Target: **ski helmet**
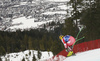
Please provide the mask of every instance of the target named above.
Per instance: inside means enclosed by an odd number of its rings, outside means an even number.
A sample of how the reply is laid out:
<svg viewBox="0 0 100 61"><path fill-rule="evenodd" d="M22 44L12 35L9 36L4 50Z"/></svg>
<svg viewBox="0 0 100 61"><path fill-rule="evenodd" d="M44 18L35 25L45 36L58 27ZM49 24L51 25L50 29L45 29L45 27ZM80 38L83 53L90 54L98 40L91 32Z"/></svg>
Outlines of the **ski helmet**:
<svg viewBox="0 0 100 61"><path fill-rule="evenodd" d="M66 42L68 42L69 41L70 35L68 35L64 36L65 43Z"/></svg>

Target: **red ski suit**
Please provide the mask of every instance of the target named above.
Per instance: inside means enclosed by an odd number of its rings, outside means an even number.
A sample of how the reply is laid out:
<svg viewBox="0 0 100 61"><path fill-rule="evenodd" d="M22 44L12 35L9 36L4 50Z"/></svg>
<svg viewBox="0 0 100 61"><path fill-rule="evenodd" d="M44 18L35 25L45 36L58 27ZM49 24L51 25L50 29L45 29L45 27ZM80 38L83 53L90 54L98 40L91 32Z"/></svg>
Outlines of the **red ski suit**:
<svg viewBox="0 0 100 61"><path fill-rule="evenodd" d="M61 41L63 42L65 48L68 48L68 46L72 46L75 42L75 38L71 36L70 35L68 42L66 43L64 39L64 36Z"/></svg>

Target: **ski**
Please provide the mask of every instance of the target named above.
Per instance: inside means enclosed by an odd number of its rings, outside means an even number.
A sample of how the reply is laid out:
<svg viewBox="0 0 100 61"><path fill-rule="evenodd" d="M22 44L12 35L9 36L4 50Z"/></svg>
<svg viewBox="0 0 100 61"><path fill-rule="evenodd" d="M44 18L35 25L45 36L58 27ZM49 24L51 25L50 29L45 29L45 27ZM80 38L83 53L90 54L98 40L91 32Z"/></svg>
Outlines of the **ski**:
<svg viewBox="0 0 100 61"><path fill-rule="evenodd" d="M73 47L76 43L77 42L82 39L86 37L82 37L82 38L77 39L73 45L72 44L72 49Z"/></svg>
<svg viewBox="0 0 100 61"><path fill-rule="evenodd" d="M72 45L72 49L73 47L76 43L77 42L80 40L83 40L81 39L86 38L84 37L77 39L80 33L83 29L85 27L82 27L82 28L78 33L75 39L76 40L74 44Z"/></svg>

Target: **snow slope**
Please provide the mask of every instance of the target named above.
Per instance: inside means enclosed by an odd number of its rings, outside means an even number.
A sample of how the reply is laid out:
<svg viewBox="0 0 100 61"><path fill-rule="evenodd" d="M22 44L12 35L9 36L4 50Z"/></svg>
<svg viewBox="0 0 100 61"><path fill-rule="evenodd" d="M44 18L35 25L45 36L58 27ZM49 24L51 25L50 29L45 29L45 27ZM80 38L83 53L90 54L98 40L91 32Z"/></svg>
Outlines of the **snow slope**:
<svg viewBox="0 0 100 61"><path fill-rule="evenodd" d="M38 51L34 50L27 50L23 52L14 53L6 54L5 56L1 56L2 61L22 61L22 59L25 59L25 61L32 61L34 55L36 57L34 58L38 61L44 61L48 58L50 58L54 55L52 54L54 53L45 51L40 51L41 55L40 60L38 56Z"/></svg>
<svg viewBox="0 0 100 61"><path fill-rule="evenodd" d="M69 57L64 60L65 61L100 61L100 48L98 49L90 50L85 52L79 53L78 53L74 56Z"/></svg>

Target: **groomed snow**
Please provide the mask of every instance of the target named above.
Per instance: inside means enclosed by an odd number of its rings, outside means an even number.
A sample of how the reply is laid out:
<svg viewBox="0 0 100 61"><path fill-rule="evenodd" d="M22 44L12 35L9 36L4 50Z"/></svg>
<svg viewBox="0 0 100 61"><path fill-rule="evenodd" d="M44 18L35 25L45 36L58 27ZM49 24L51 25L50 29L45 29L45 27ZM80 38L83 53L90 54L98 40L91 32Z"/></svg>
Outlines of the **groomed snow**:
<svg viewBox="0 0 100 61"><path fill-rule="evenodd" d="M85 52L79 53L78 52L75 56L71 56L65 59L64 61L100 61L100 48L98 49L90 50Z"/></svg>

